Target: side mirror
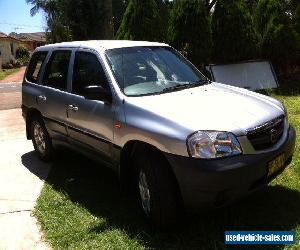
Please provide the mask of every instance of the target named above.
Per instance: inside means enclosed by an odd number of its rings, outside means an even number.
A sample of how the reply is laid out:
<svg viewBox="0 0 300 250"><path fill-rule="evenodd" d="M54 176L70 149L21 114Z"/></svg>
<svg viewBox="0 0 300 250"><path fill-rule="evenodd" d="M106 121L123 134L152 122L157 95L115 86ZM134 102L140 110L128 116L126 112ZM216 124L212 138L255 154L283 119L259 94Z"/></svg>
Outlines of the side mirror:
<svg viewBox="0 0 300 250"><path fill-rule="evenodd" d="M103 101L109 103L113 102L112 101L112 96L109 90L108 90L104 88L100 85L92 85L84 87L84 94L85 98L93 100L98 100Z"/></svg>

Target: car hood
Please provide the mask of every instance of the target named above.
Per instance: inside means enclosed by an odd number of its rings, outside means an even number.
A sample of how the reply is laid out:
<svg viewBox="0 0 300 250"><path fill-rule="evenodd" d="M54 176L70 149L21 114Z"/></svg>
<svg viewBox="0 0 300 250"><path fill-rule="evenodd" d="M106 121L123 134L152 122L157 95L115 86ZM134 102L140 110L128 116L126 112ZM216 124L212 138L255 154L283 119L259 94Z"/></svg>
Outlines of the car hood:
<svg viewBox="0 0 300 250"><path fill-rule="evenodd" d="M228 131L235 133L237 135L244 135L247 129L253 128L284 114L284 108L280 102L270 97L253 92L247 90L218 83L209 84L193 88L163 94L139 97L129 97L125 100L131 107L135 107L141 110L142 108L144 114L150 117L158 122L164 122L168 120L169 125L174 123L191 131L205 130Z"/></svg>

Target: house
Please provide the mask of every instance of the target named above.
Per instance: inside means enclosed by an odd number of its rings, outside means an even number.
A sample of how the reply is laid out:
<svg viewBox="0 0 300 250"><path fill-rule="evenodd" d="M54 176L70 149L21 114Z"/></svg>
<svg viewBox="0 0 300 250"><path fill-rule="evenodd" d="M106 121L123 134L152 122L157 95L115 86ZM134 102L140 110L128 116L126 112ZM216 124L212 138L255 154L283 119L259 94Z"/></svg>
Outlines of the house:
<svg viewBox="0 0 300 250"><path fill-rule="evenodd" d="M32 52L38 47L46 44L46 33L44 32L26 33L21 33L19 34L15 33L11 33L8 35L2 32L0 32L0 68L1 70L1 65L7 64L8 63L15 62L16 58L16 52L19 45L21 44L27 47L30 52Z"/></svg>
<svg viewBox="0 0 300 250"><path fill-rule="evenodd" d="M32 52L38 47L46 44L46 33L44 32L37 32L33 33L18 33L20 34L14 33L12 33L9 35L19 40L27 47L30 52Z"/></svg>
<svg viewBox="0 0 300 250"><path fill-rule="evenodd" d="M4 33L0 32L0 65L6 64L11 62L12 60L14 63L16 55L16 51L21 41L11 36L7 35Z"/></svg>

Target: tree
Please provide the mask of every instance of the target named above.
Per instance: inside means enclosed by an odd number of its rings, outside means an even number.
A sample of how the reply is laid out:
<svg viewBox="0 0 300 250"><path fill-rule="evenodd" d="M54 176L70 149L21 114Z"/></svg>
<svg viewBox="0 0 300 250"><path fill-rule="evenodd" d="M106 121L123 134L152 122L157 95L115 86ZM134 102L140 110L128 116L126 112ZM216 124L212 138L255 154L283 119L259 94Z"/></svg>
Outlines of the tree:
<svg viewBox="0 0 300 250"><path fill-rule="evenodd" d="M32 15L36 14L41 8L46 14L48 29L48 37L51 42L56 42L68 40L77 40L100 39L109 39L113 37L112 6L112 0L101 0L103 1L95 0L26 0L26 2L33 5L31 12Z"/></svg>
<svg viewBox="0 0 300 250"><path fill-rule="evenodd" d="M257 42L258 38L255 29L252 18L244 0L228 0L226 1L217 1L212 18L212 28L213 50L213 58L215 62L222 63L251 59L256 56Z"/></svg>
<svg viewBox="0 0 300 250"><path fill-rule="evenodd" d="M66 26L68 26L71 31L73 40L77 40L104 39L112 38L112 18L108 16L110 16L111 6L107 0L103 1L95 0L60 0L63 4L60 5L60 10L64 19Z"/></svg>
<svg viewBox="0 0 300 250"><path fill-rule="evenodd" d="M294 20L295 25L295 29L300 39L300 4L299 4L296 10Z"/></svg>
<svg viewBox="0 0 300 250"><path fill-rule="evenodd" d="M125 12L120 26L116 36L118 40L119 39L132 40L142 40L157 41L161 41L163 36L162 32L161 19L158 11L158 7L155 0L129 0L129 2Z"/></svg>
<svg viewBox="0 0 300 250"><path fill-rule="evenodd" d="M30 11L30 14L33 16L38 13L38 12L40 9L44 9L47 2L47 0L26 0L27 4L29 4L33 5Z"/></svg>
<svg viewBox="0 0 300 250"><path fill-rule="evenodd" d="M270 21L275 18L278 19L282 19L282 18L285 14L283 13L287 10L284 7L284 3L280 0L260 0L257 5L257 7L254 15L256 28L259 34L263 37L263 36L266 31Z"/></svg>
<svg viewBox="0 0 300 250"><path fill-rule="evenodd" d="M113 23L114 35L116 35L116 33L118 30L120 26L122 19L123 16L127 6L127 3L123 0L112 0L113 19Z"/></svg>
<svg viewBox="0 0 300 250"><path fill-rule="evenodd" d="M46 37L49 42L56 43L54 42L68 41L72 39L71 33L68 27L65 23L65 20L63 15L61 6L63 6L63 5L62 1L58 0L26 0L27 3L33 5L30 11L31 15L34 15L41 9L46 13L47 29L46 28L47 33Z"/></svg>
<svg viewBox="0 0 300 250"><path fill-rule="evenodd" d="M160 24L161 26L161 35L162 33L161 41L167 41L167 37L168 27L170 17L170 13L173 6L173 1L167 0L155 0L157 4L158 8L158 10L161 20Z"/></svg>
<svg viewBox="0 0 300 250"><path fill-rule="evenodd" d="M170 20L168 32L168 37L171 44L179 50L185 52L187 57L192 61L195 65L200 66L208 62L210 54L211 44L211 33L209 17L206 10L206 6L204 5L203 1L199 0L177 0L174 4L173 8L170 15Z"/></svg>
<svg viewBox="0 0 300 250"><path fill-rule="evenodd" d="M247 6L251 13L253 13L255 11L258 1L259 0L245 0L245 2Z"/></svg>
<svg viewBox="0 0 300 250"><path fill-rule="evenodd" d="M255 17L256 21L257 31L258 29L261 39L261 53L262 57L270 59L273 63L278 71L283 74L287 74L292 67L296 61L296 52L299 47L299 40L298 35L295 30L292 24L290 16L289 16L286 8L286 4L280 0L260 0L257 6Z"/></svg>
<svg viewBox="0 0 300 250"><path fill-rule="evenodd" d="M214 6L216 4L217 0L205 0L204 3L205 1L206 10L207 8L207 13L209 13Z"/></svg>
<svg viewBox="0 0 300 250"><path fill-rule="evenodd" d="M298 37L298 48L297 52L296 65L298 65L299 68L300 62L300 4L299 4L296 10L295 15L294 21L295 25L295 29L297 33Z"/></svg>

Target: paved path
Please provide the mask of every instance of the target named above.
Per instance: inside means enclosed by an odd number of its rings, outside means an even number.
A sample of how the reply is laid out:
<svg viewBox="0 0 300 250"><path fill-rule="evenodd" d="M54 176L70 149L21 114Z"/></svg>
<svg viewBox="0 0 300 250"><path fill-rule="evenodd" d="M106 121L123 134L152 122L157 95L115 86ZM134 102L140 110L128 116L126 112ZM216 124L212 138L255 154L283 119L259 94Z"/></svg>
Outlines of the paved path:
<svg viewBox="0 0 300 250"><path fill-rule="evenodd" d="M36 219L32 216L32 212L43 185L43 181L47 176L50 166L41 162L35 155L31 142L26 140L25 135L25 126L20 109L11 109L7 110L0 110L0 150L1 154L0 161L0 250L45 249L51 248L44 242L38 225ZM0 104L2 100L0 97Z"/></svg>
<svg viewBox="0 0 300 250"><path fill-rule="evenodd" d="M0 82L0 110L9 109L21 108L21 89L22 88L21 83L11 83L1 84Z"/></svg>
<svg viewBox="0 0 300 250"><path fill-rule="evenodd" d="M8 76L2 80L0 80L0 84L13 83L17 82L21 82L23 81L23 77L26 69L26 67L21 67L19 71L15 73Z"/></svg>
<svg viewBox="0 0 300 250"><path fill-rule="evenodd" d="M22 67L19 71L13 74L8 76L2 80L0 82L0 110L9 109L20 108L21 106L21 91L23 78L26 68Z"/></svg>

